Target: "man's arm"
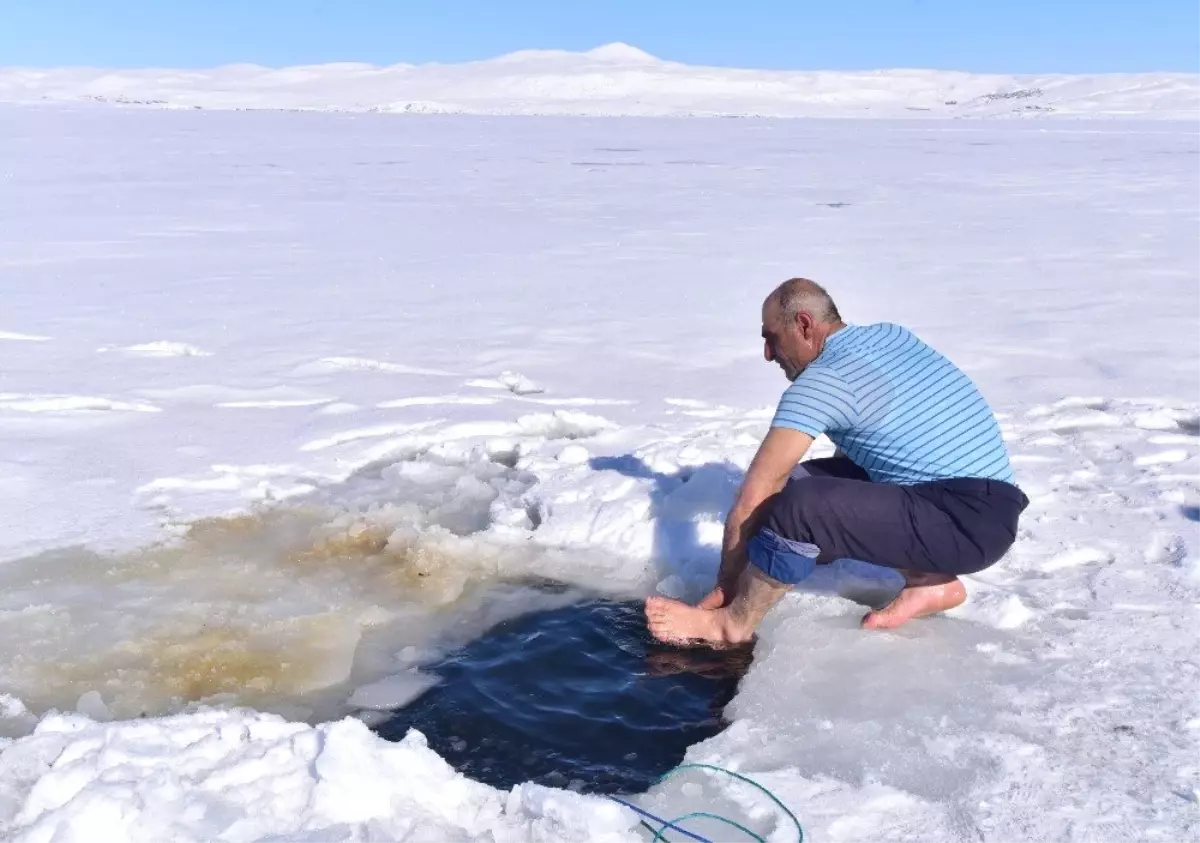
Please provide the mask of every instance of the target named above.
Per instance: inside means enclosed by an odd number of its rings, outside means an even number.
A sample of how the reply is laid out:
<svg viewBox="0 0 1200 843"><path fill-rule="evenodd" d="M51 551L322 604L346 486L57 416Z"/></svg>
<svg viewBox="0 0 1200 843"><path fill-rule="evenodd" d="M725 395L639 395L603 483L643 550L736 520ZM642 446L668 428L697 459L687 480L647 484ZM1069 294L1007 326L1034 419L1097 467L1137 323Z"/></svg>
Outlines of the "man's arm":
<svg viewBox="0 0 1200 843"><path fill-rule="evenodd" d="M720 569L718 574L717 587L700 605L711 608L727 604L735 595L737 582L747 564L746 548L749 540L757 529L764 510L763 503L783 489L792 470L807 451L815 439L811 436L795 429L776 427L769 431L751 463L736 500L726 520Z"/></svg>

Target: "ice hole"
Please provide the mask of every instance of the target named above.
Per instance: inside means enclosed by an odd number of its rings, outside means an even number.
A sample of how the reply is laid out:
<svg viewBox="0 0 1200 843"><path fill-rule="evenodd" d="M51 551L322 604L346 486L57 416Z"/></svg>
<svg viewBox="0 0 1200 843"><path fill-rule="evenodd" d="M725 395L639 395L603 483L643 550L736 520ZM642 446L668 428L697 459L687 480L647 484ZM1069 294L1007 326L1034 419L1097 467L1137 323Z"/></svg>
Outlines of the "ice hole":
<svg viewBox="0 0 1200 843"><path fill-rule="evenodd" d="M599 598L509 619L421 671L441 680L376 728L385 739L401 740L412 727L422 732L433 749L468 777L505 789L526 781L594 793L640 793L681 762L688 747L725 729L724 712L751 660L751 651L687 650L657 645L647 631L641 604Z"/></svg>

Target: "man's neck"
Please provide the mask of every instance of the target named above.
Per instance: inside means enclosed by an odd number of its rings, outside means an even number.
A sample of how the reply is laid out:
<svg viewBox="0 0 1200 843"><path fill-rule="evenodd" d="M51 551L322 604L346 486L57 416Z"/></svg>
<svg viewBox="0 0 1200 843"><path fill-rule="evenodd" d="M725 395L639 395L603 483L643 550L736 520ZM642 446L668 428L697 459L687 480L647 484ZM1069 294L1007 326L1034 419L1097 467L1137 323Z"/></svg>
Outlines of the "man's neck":
<svg viewBox="0 0 1200 843"><path fill-rule="evenodd" d="M820 349L818 352L818 356L824 351L825 345L829 337L840 330L846 327L846 323L839 320L838 322L830 323L820 341Z"/></svg>

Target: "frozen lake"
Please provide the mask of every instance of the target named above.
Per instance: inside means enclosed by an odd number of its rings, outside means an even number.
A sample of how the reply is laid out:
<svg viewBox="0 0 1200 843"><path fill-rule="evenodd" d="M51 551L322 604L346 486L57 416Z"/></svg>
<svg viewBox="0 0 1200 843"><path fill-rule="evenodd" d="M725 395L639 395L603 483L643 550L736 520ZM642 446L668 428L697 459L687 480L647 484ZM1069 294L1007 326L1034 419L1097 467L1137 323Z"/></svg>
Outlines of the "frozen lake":
<svg viewBox="0 0 1200 843"><path fill-rule="evenodd" d="M812 839L1183 839L1196 830L1197 525L1200 502L1200 142L1192 122L866 121L418 116L0 106L0 696L0 734L18 739L0 754L0 835L29 841L80 833L100 814L127 840L438 834L466 839L640 839L630 816L584 796L528 787L511 796L458 778L416 739L391 746L352 720L314 725L411 697L417 686L396 680L503 619L554 603L481 597L508 578L549 577L624 600L658 590L694 595L712 579L721 520L785 382L760 359L759 304L778 281L799 274L824 282L851 323L904 323L970 373L996 409L1030 505L1010 557L970 580L972 600L947 616L876 636L855 628L862 607L837 597L895 585L873 566L839 565L773 611L720 734L689 750L688 759L736 767L767 784L801 815ZM793 831L747 794L715 780L661 785L646 798L663 814L708 804L746 815L774 841Z"/></svg>

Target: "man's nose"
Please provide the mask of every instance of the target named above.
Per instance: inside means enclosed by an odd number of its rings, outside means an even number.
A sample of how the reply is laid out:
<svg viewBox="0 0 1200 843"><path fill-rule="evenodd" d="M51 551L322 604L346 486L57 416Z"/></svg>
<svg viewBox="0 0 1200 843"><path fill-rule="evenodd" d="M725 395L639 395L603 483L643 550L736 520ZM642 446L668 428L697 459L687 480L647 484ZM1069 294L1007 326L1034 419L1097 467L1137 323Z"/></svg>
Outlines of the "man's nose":
<svg viewBox="0 0 1200 843"><path fill-rule="evenodd" d="M774 359L774 354L770 342L764 340L764 357L767 362L772 362Z"/></svg>

